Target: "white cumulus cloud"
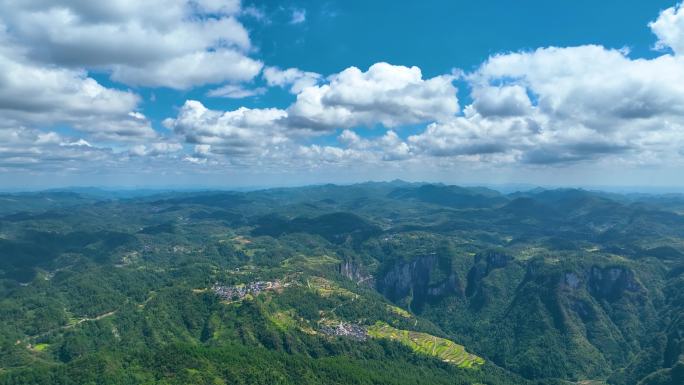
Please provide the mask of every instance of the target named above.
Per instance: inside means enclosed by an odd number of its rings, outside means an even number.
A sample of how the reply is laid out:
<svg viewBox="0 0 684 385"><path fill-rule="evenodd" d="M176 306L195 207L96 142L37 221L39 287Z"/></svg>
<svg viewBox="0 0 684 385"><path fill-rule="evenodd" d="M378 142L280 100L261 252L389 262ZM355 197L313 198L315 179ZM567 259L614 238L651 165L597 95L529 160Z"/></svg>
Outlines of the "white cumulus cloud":
<svg viewBox="0 0 684 385"><path fill-rule="evenodd" d="M201 102L190 100L185 102L176 118L166 120L165 125L173 130L184 138L186 142L201 145L198 152L205 153L209 152L233 156L257 156L279 145L283 145L289 141L277 123L286 116L286 112L278 109L254 109L242 108L232 111L217 111L208 109Z"/></svg>
<svg viewBox="0 0 684 385"><path fill-rule="evenodd" d="M417 67L408 67L393 65L386 63L375 63L365 73L355 67L350 67L339 73L329 77L327 83L302 89L293 105L288 108L289 125L320 131L328 131L337 128L348 128L358 126L372 126L379 124L389 127L447 119L457 113L459 108L452 75L445 75L423 80L421 69Z"/></svg>
<svg viewBox="0 0 684 385"><path fill-rule="evenodd" d="M115 0L104 2L52 0L36 0L24 1L0 0L0 24L5 24L13 40L24 47L27 57L38 62L76 68L93 68L112 71L114 80L133 85L186 89L193 86L219 82L249 80L259 73L263 63L247 57L252 45L247 31L235 17L240 11L240 2L235 0Z"/></svg>
<svg viewBox="0 0 684 385"><path fill-rule="evenodd" d="M302 70L295 68L290 68L283 70L277 67L266 67L263 72L263 76L269 86L290 87L290 91L295 94L299 93L304 89L308 87L315 86L321 80L322 76L318 73L302 71Z"/></svg>
<svg viewBox="0 0 684 385"><path fill-rule="evenodd" d="M661 12L658 18L649 24L649 26L658 39L655 46L660 49L671 48L677 54L684 54L684 9L680 3Z"/></svg>
<svg viewBox="0 0 684 385"><path fill-rule="evenodd" d="M74 128L99 138L124 140L150 138L156 135L146 118L136 110L140 99L133 92L104 87L82 70L45 66L26 60L15 47L6 46L0 48L0 127L21 126L51 126L59 124L69 124ZM0 36L0 44L7 41Z"/></svg>
<svg viewBox="0 0 684 385"><path fill-rule="evenodd" d="M587 46L541 48L533 51L501 54L491 57L475 71L465 77L472 89L473 103L466 107L464 115L430 124L424 132L409 137L408 142L414 153L443 157L459 157L498 154L506 161L550 165L602 159L611 159L625 163L668 163L679 159L677 153L684 143L684 57L666 54L652 59L632 59L627 52L594 45Z"/></svg>
<svg viewBox="0 0 684 385"><path fill-rule="evenodd" d="M157 156L170 154L178 152L182 149L182 145L180 143L168 142L154 142L146 145L142 144L134 146L129 150L129 154L133 156Z"/></svg>

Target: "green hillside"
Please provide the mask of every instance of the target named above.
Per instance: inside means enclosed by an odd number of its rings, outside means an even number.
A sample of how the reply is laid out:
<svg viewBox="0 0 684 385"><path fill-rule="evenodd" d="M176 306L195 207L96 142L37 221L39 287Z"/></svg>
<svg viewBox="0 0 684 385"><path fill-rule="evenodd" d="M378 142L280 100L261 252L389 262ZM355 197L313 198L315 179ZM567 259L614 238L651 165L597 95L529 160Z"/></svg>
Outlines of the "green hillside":
<svg viewBox="0 0 684 385"><path fill-rule="evenodd" d="M239 192L165 193L141 196L81 198L78 194L49 195L53 208L38 193L12 196L16 204L3 208L0 218L0 384L424 384L541 384L680 385L684 358L684 220L677 200L570 190L535 190L507 195L487 189L421 185L396 182Z"/></svg>

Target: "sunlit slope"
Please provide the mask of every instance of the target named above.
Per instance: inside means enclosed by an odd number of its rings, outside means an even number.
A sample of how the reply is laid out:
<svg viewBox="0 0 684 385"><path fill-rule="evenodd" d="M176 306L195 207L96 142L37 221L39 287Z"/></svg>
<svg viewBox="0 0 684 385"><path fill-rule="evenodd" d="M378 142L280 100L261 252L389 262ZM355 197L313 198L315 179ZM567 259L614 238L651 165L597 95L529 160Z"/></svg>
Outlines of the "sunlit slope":
<svg viewBox="0 0 684 385"><path fill-rule="evenodd" d="M485 361L481 357L468 353L463 346L446 339L424 333L397 329L385 323L379 322L368 328L368 332L371 337L381 339L390 339L401 343L409 347L414 351L418 353L436 357L443 361L457 366L463 368L471 368L483 365Z"/></svg>

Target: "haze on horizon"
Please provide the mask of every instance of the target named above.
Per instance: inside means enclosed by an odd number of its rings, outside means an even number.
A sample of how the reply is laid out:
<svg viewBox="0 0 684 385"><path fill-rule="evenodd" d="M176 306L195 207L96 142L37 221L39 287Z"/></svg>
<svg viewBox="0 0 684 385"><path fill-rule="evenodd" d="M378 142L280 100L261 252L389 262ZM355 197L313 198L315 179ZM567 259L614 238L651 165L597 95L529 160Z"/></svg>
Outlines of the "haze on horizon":
<svg viewBox="0 0 684 385"><path fill-rule="evenodd" d="M0 158L0 189L36 189L65 186L226 188L334 183L343 184L398 179L465 185L603 186L607 189L654 189L665 193L684 190L684 7L673 1L569 2L557 4L534 0L516 8L501 0L483 6L464 1L433 1L397 6L390 2L328 1L151 0L145 2L118 0L96 5L83 1L0 1Z"/></svg>

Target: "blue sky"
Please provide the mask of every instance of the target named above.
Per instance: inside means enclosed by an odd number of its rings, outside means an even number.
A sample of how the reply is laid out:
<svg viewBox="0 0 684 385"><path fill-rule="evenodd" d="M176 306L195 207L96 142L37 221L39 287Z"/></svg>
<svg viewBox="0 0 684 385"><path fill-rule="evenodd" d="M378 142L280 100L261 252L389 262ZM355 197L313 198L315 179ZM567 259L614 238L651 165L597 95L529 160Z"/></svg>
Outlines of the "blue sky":
<svg viewBox="0 0 684 385"><path fill-rule="evenodd" d="M65 185L149 186L206 186L285 185L403 178L454 183L528 183L548 185L608 185L679 186L684 151L684 87L677 84L684 79L684 13L674 1L505 1L306 1L152 0L142 5L130 0L113 0L110 5L40 0L20 3L0 0L4 11L0 18L0 127L0 187L45 187Z"/></svg>
<svg viewBox="0 0 684 385"><path fill-rule="evenodd" d="M503 52L526 50L549 46L575 46L585 44L599 44L614 48L629 47L636 57L652 57L659 54L653 50L654 38L646 26L659 11L675 5L676 1L642 1L636 0L614 1L559 1L524 0L511 7L511 1L453 1L435 0L398 2L385 0L363 1L314 1L293 2L273 1L243 2L247 6L259 7L272 22L266 23L247 17L243 18L259 51L257 56L267 63L284 68L294 67L323 74L336 73L350 66L366 68L377 62L385 61L393 64L420 67L426 77L450 72L454 68L473 70L491 55ZM250 107L287 106L293 98L281 89L272 89L264 97L239 100L226 100L203 97L209 87L201 87L190 92L177 92L166 90L148 90L157 96L158 101L147 104L148 114L160 121L173 114L173 106L179 107L188 98L200 99L213 108L232 109L245 105ZM306 22L299 24L290 24L292 11L306 9ZM465 87L459 96L468 98Z"/></svg>

